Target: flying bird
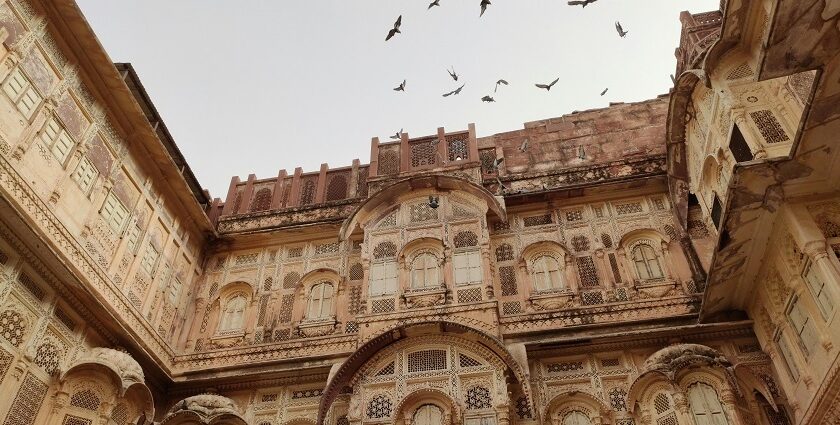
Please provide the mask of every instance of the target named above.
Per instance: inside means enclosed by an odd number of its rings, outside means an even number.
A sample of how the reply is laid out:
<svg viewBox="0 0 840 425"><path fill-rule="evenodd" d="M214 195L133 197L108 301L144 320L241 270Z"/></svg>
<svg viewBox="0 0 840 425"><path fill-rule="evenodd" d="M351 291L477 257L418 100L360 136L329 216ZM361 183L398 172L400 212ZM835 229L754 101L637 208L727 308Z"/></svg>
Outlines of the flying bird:
<svg viewBox="0 0 840 425"><path fill-rule="evenodd" d="M503 79L499 79L496 83L494 91L494 93L497 92L498 88L500 84L503 85L507 86L508 84L508 82L507 81Z"/></svg>
<svg viewBox="0 0 840 425"><path fill-rule="evenodd" d="M481 0L480 5L481 9L480 18L484 14L487 8L487 6L491 4L490 0Z"/></svg>
<svg viewBox="0 0 840 425"><path fill-rule="evenodd" d="M616 21L615 23L615 27L620 37L624 38L629 32L630 31L624 31L622 26L621 26L620 22Z"/></svg>
<svg viewBox="0 0 840 425"><path fill-rule="evenodd" d="M431 3L430 3L427 9L427 10L433 8L431 7L440 6L439 2L441 1L439 0L435 0Z"/></svg>
<svg viewBox="0 0 840 425"><path fill-rule="evenodd" d="M396 140L401 138L402 132L403 134L403 129L401 128L399 132L395 133L395 134L390 136L390 139Z"/></svg>
<svg viewBox="0 0 840 425"><path fill-rule="evenodd" d="M525 152L528 148L529 141L526 138L520 146L519 149L520 152Z"/></svg>
<svg viewBox="0 0 840 425"><path fill-rule="evenodd" d="M452 71L451 72L448 68L447 71L451 78L452 77L454 81L458 81L458 76L454 69L454 67L452 67Z"/></svg>
<svg viewBox="0 0 840 425"><path fill-rule="evenodd" d="M392 89L395 91L405 91L406 80L404 79L400 85L395 88Z"/></svg>
<svg viewBox="0 0 840 425"><path fill-rule="evenodd" d="M495 101L491 96L487 95L484 96L480 99L485 102L495 102Z"/></svg>
<svg viewBox="0 0 840 425"><path fill-rule="evenodd" d="M400 33L401 19L402 17L401 14L395 22L393 27L388 33L385 40L387 41L391 39L395 34Z"/></svg>
<svg viewBox="0 0 840 425"><path fill-rule="evenodd" d="M540 88L545 89L548 91L550 91L551 87L556 83L559 81L559 77L557 78L549 84L535 84L536 87Z"/></svg>
<svg viewBox="0 0 840 425"><path fill-rule="evenodd" d="M600 94L600 96L604 96L607 93L608 89L609 88L605 88Z"/></svg>
<svg viewBox="0 0 840 425"><path fill-rule="evenodd" d="M589 4L593 3L598 0L570 0L572 1L568 1L568 5L572 6L576 6L579 5L583 7L581 8L584 8Z"/></svg>
<svg viewBox="0 0 840 425"><path fill-rule="evenodd" d="M456 95L460 93L463 88L464 88L465 84L461 84L463 85L454 90L446 93L441 96L446 97L447 97L451 95Z"/></svg>

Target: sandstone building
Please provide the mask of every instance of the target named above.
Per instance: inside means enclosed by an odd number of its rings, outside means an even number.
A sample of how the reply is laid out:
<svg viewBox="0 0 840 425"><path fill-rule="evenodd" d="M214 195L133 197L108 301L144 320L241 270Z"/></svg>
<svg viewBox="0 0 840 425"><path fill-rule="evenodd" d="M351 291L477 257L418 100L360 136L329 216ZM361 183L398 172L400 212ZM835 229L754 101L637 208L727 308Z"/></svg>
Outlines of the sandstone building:
<svg viewBox="0 0 840 425"><path fill-rule="evenodd" d="M275 178L233 178L225 200L213 199L199 186L130 64L112 64L73 0L0 0L0 420L3 425L60 424L506 425L515 424L775 425L840 423L840 318L840 139L840 7L828 0L724 0L720 11L680 16L683 29L673 90L655 99L526 123L523 129L477 138L474 126L391 142L372 140L369 161L315 171L281 170Z"/></svg>

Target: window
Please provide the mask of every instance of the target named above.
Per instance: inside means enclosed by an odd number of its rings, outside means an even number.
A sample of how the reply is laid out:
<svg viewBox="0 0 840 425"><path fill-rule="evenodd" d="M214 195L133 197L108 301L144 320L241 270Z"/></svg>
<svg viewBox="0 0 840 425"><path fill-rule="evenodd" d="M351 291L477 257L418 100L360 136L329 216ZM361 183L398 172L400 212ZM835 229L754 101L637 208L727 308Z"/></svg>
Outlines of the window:
<svg viewBox="0 0 840 425"><path fill-rule="evenodd" d="M803 307L800 299L795 297L792 301L787 314L789 320L794 330L799 337L803 350L807 356L814 352L818 345L818 337L813 322Z"/></svg>
<svg viewBox="0 0 840 425"><path fill-rule="evenodd" d="M494 416L482 416L480 417L471 417L465 419L465 425L495 425L496 421Z"/></svg>
<svg viewBox="0 0 840 425"><path fill-rule="evenodd" d="M632 258L639 277L643 280L657 279L663 277L661 266L653 248L647 244L640 244L633 248L632 253Z"/></svg>
<svg viewBox="0 0 840 425"><path fill-rule="evenodd" d="M560 267L558 261L553 257L549 255L543 255L534 260L532 267L535 289L537 291L545 291L555 289L562 289L564 286Z"/></svg>
<svg viewBox="0 0 840 425"><path fill-rule="evenodd" d="M411 287L414 289L421 289L438 287L440 282L439 278L438 263L437 257L430 253L422 253L416 257L412 263L411 274Z"/></svg>
<svg viewBox="0 0 840 425"><path fill-rule="evenodd" d="M155 248L150 242L145 251L141 263L141 268L151 275L154 271L159 255L158 251Z"/></svg>
<svg viewBox="0 0 840 425"><path fill-rule="evenodd" d="M834 310L834 306L828 289L819 273L813 265L809 265L805 271L804 275L804 279L824 319L828 320Z"/></svg>
<svg viewBox="0 0 840 425"><path fill-rule="evenodd" d="M16 105L19 111L27 118L29 118L42 100L41 96L32 85L27 77L23 73L20 68L16 68L7 79L4 85L3 90Z"/></svg>
<svg viewBox="0 0 840 425"><path fill-rule="evenodd" d="M717 394L715 390L710 385L703 383L695 383L688 389L689 402L692 414L697 424L720 425L728 425L728 422Z"/></svg>
<svg viewBox="0 0 840 425"><path fill-rule="evenodd" d="M723 208L721 201L717 194L714 194L712 207L711 214L711 218L716 228L719 229L721 225L721 220L722 216Z"/></svg>
<svg viewBox="0 0 840 425"><path fill-rule="evenodd" d="M743 162L753 160L753 155L749 146L745 140L738 126L733 124L731 139L730 138L729 148L737 162Z"/></svg>
<svg viewBox="0 0 840 425"><path fill-rule="evenodd" d="M799 381L799 370L789 346L785 338L779 335L776 340L777 345L782 358L789 373L794 381Z"/></svg>
<svg viewBox="0 0 840 425"><path fill-rule="evenodd" d="M453 257L454 275L456 285L461 285L482 282L481 257L479 251L471 251L469 252L456 253Z"/></svg>
<svg viewBox="0 0 840 425"><path fill-rule="evenodd" d="M75 144L65 129L55 117L50 117L40 134L40 138L46 147L48 147L54 156L60 163L64 164Z"/></svg>
<svg viewBox="0 0 840 425"><path fill-rule="evenodd" d="M78 184L81 190L85 193L89 192L98 174L96 167L93 164L87 157L83 156L78 164L76 169L72 175L73 180Z"/></svg>
<svg viewBox="0 0 840 425"><path fill-rule="evenodd" d="M225 306L222 314L222 318L220 322L219 331L233 331L242 329L244 322L244 315L247 302L246 297L242 294L237 294L229 299Z"/></svg>
<svg viewBox="0 0 840 425"><path fill-rule="evenodd" d="M170 303L175 304L177 301L181 291L182 283L178 278L174 278L171 282L168 293Z"/></svg>
<svg viewBox="0 0 840 425"><path fill-rule="evenodd" d="M373 264L370 270L369 295L374 296L388 295L396 293L397 283L397 265L396 261L392 260Z"/></svg>
<svg viewBox="0 0 840 425"><path fill-rule="evenodd" d="M106 198L101 210L100 209L100 214L104 220L108 223L113 230L119 232L128 217L128 210L114 194L113 192L110 192Z"/></svg>
<svg viewBox="0 0 840 425"><path fill-rule="evenodd" d="M307 319L322 319L330 317L332 314L332 309L334 290L333 285L327 282L323 282L313 286L311 290L308 304L307 315Z"/></svg>
<svg viewBox="0 0 840 425"><path fill-rule="evenodd" d="M562 425L591 425L591 421L587 415L580 411L574 410L564 416L563 420Z"/></svg>
<svg viewBox="0 0 840 425"><path fill-rule="evenodd" d="M653 408L655 412L656 422L657 425L677 425L678 421L672 400L669 394L660 391L653 399Z"/></svg>
<svg viewBox="0 0 840 425"><path fill-rule="evenodd" d="M141 230L138 225L132 225L129 229L126 234L127 243L126 244L126 250L130 253L134 253L136 249L138 243Z"/></svg>
<svg viewBox="0 0 840 425"><path fill-rule="evenodd" d="M443 425L443 415L440 408L431 404L427 404L418 408L414 415L413 425Z"/></svg>

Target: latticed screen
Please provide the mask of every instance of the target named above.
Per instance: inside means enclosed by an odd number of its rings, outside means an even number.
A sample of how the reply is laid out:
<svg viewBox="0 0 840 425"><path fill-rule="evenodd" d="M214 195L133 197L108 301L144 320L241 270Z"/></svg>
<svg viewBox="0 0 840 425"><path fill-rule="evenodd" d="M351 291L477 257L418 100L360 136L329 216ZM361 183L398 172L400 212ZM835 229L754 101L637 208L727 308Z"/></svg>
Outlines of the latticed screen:
<svg viewBox="0 0 840 425"><path fill-rule="evenodd" d="M499 275L501 291L503 296L509 296L516 295L518 292L516 282L515 266L503 266L499 268Z"/></svg>
<svg viewBox="0 0 840 425"><path fill-rule="evenodd" d="M583 287L589 287L598 286L599 284L597 272L592 258L587 256L588 257L577 257L576 259L582 288Z"/></svg>
<svg viewBox="0 0 840 425"><path fill-rule="evenodd" d="M68 414L63 419L62 425L91 425L92 420L72 415Z"/></svg>
<svg viewBox="0 0 840 425"><path fill-rule="evenodd" d="M465 160L469 159L468 138L468 134L463 134L446 137L447 144L448 156L449 161Z"/></svg>
<svg viewBox="0 0 840 425"><path fill-rule="evenodd" d="M460 290L457 293L458 303L468 303L479 302L482 300L480 288L472 288L468 289Z"/></svg>
<svg viewBox="0 0 840 425"><path fill-rule="evenodd" d="M328 182L326 188L326 200L329 201L341 200L347 198L348 194L349 178L349 172L342 172L338 173L331 173L328 177Z"/></svg>
<svg viewBox="0 0 840 425"><path fill-rule="evenodd" d="M272 196L272 190L268 188L262 188L257 191L251 203L250 209L252 212L263 211L270 209L270 207Z"/></svg>
<svg viewBox="0 0 840 425"><path fill-rule="evenodd" d="M350 267L348 275L350 280L362 280L364 275L363 266L359 263L355 263Z"/></svg>
<svg viewBox="0 0 840 425"><path fill-rule="evenodd" d="M385 395L381 394L372 398L368 403L366 411L368 418L375 419L387 418L391 416L393 405L392 400Z"/></svg>
<svg viewBox="0 0 840 425"><path fill-rule="evenodd" d="M488 388L481 386L475 386L467 389L465 402L467 410L486 409L492 407L492 399L491 394Z"/></svg>
<svg viewBox="0 0 840 425"><path fill-rule="evenodd" d="M464 231L458 233L454 238L454 244L455 248L470 247L478 245L478 240L477 236L474 232L470 231Z"/></svg>
<svg viewBox="0 0 840 425"><path fill-rule="evenodd" d="M395 309L395 300L392 298L388 298L386 299L379 299L371 301L371 313L380 313L393 312Z"/></svg>
<svg viewBox="0 0 840 425"><path fill-rule="evenodd" d="M438 215L437 210L432 208L426 203L417 203L409 206L409 218L410 222L421 222L438 219Z"/></svg>
<svg viewBox="0 0 840 425"><path fill-rule="evenodd" d="M563 362L549 363L546 368L549 373L565 373L579 371L583 370L584 366L582 361L571 361L567 362Z"/></svg>
<svg viewBox="0 0 840 425"><path fill-rule="evenodd" d="M298 203L302 206L313 204L315 202L315 198L317 185L317 176L309 176L301 179L300 202Z"/></svg>
<svg viewBox="0 0 840 425"><path fill-rule="evenodd" d="M495 149L483 149L479 151L479 155L482 173L486 175L492 175L497 174L497 170L493 165L496 158L496 154Z"/></svg>
<svg viewBox="0 0 840 425"><path fill-rule="evenodd" d="M473 358L462 353L460 353L459 356L459 366L463 368L472 367L481 365L481 362Z"/></svg>
<svg viewBox="0 0 840 425"><path fill-rule="evenodd" d="M58 371L62 353L53 343L42 343L37 349L34 363L44 369L44 371L51 375L55 375Z"/></svg>
<svg viewBox="0 0 840 425"><path fill-rule="evenodd" d="M623 411L627 410L626 402L627 394L626 390L622 388L616 387L609 391L609 396L610 404L613 410L619 411Z"/></svg>
<svg viewBox="0 0 840 425"><path fill-rule="evenodd" d="M589 239L582 235L577 235L572 238L571 242L572 246L575 251L585 251L589 250L590 244Z"/></svg>
<svg viewBox="0 0 840 425"><path fill-rule="evenodd" d="M615 206L616 212L620 215L639 213L643 212L643 208L640 202L631 202L627 203L619 204Z"/></svg>
<svg viewBox="0 0 840 425"><path fill-rule="evenodd" d="M407 358L408 366L408 372L420 372L446 369L446 358L447 354L446 350L432 349L434 350L428 350L416 351L408 354Z"/></svg>
<svg viewBox="0 0 840 425"><path fill-rule="evenodd" d="M44 299L45 295L44 291L36 284L29 274L25 272L21 272L18 277L18 282L29 292L36 298L40 300Z"/></svg>
<svg viewBox="0 0 840 425"><path fill-rule="evenodd" d="M373 251L373 255L375 259L392 258L396 256L397 248L393 242L387 241L381 243L375 247Z"/></svg>
<svg viewBox="0 0 840 425"><path fill-rule="evenodd" d="M520 302L516 301L512 301L510 302L504 302L502 305L502 311L504 315L509 315L518 314L522 312L521 306Z"/></svg>
<svg viewBox="0 0 840 425"><path fill-rule="evenodd" d="M545 215L540 215L527 217L523 218L523 225L526 227L531 227L535 226L551 224L552 223L552 219L550 214L543 214Z"/></svg>
<svg viewBox="0 0 840 425"><path fill-rule="evenodd" d="M70 399L70 405L76 407L88 410L95 411L100 407L101 401L100 397L93 391L89 389L85 389L77 392L72 395Z"/></svg>
<svg viewBox="0 0 840 425"><path fill-rule="evenodd" d="M27 372L4 421L2 425L32 425L47 392L48 386L46 383L42 382L31 372Z"/></svg>
<svg viewBox="0 0 840 425"><path fill-rule="evenodd" d="M286 289L291 289L295 288L297 284L300 279L299 273L295 272L291 272L286 274L283 281L283 287Z"/></svg>
<svg viewBox="0 0 840 425"><path fill-rule="evenodd" d="M26 322L21 313L10 309L0 313L0 335L15 347L19 347L22 343L26 332Z"/></svg>
<svg viewBox="0 0 840 425"><path fill-rule="evenodd" d="M602 292L598 291L592 291L588 292L581 292L582 298L582 305L592 305L603 304L604 300Z"/></svg>
<svg viewBox="0 0 840 425"><path fill-rule="evenodd" d="M766 142L770 144L784 142L790 140L788 136L775 116L770 110L760 110L749 113L749 115L762 135Z"/></svg>
<svg viewBox="0 0 840 425"><path fill-rule="evenodd" d="M419 167L431 165L435 165L437 162L437 140L429 140L425 141L415 141L410 144L410 151L411 155L410 159L412 167Z"/></svg>
<svg viewBox="0 0 840 425"><path fill-rule="evenodd" d="M602 243L605 248L612 248L613 245L612 238L609 234L603 233L601 235L601 239Z"/></svg>
<svg viewBox="0 0 840 425"><path fill-rule="evenodd" d="M395 364L394 362L390 362L390 363L378 371L375 376L384 376L393 375L395 372Z"/></svg>
<svg viewBox="0 0 840 425"><path fill-rule="evenodd" d="M497 261L509 261L514 259L513 254L513 250L511 244L503 243L496 248L495 253Z"/></svg>
<svg viewBox="0 0 840 425"><path fill-rule="evenodd" d="M379 150L378 175L387 175L398 174L400 170L399 146L380 146Z"/></svg>

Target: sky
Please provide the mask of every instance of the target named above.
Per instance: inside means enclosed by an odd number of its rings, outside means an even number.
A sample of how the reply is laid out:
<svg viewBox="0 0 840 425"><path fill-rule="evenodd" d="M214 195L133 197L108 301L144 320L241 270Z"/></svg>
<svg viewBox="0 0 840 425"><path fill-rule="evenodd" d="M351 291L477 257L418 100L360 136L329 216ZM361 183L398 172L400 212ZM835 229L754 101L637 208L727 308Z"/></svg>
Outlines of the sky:
<svg viewBox="0 0 840 425"><path fill-rule="evenodd" d="M401 129L413 137L435 134L439 126L455 132L474 122L479 137L520 129L527 122L556 117L578 110L606 107L611 102L638 102L668 92L676 62L673 51L679 45L679 11L702 12L718 8L719 0L600 0L584 8L568 6L564 0L493 0L483 17L479 17L479 0L440 0L441 6L426 10L430 0L76 0L113 62L131 62L199 182L215 197L225 198L232 176L266 178L277 176L279 169L317 171L323 162L332 167L349 166L355 157L368 164L372 136L384 140ZM386 42L385 37L398 16L402 16L401 34ZM533 84L548 83L559 77L560 81L548 93ZM622 40L613 26L616 20L630 33ZM440 96L466 83L459 96ZM454 82L446 70L453 66L460 78ZM493 93L498 78L510 82ZM406 79L405 93L391 90ZM494 96L494 104L480 101L484 95Z"/></svg>

